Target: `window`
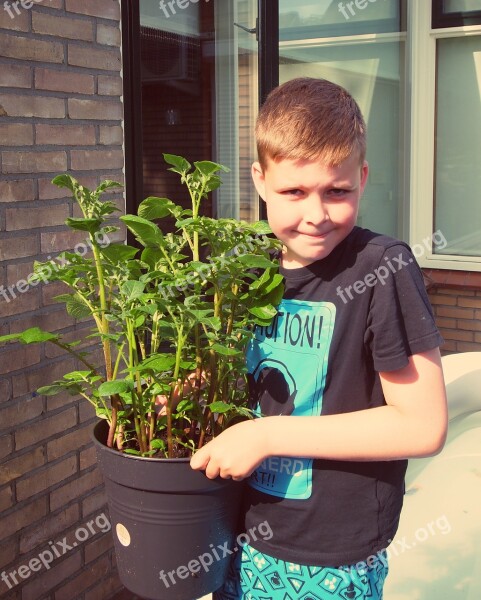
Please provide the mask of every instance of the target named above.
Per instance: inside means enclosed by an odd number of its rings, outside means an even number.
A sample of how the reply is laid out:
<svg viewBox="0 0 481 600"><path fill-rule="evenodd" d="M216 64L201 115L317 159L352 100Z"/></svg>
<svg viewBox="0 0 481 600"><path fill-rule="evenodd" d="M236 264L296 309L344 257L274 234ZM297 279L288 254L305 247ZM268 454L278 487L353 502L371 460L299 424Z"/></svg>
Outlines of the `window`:
<svg viewBox="0 0 481 600"><path fill-rule="evenodd" d="M481 14L481 2L473 0L434 1L432 12L430 3L410 2L410 24L412 28L411 63L412 97L411 131L412 131L410 180L411 198L410 242L429 249L418 258L421 265L426 267L481 271L481 204L480 200L481 122L481 25L445 20L441 29L439 19L455 17L465 19L466 15Z"/></svg>

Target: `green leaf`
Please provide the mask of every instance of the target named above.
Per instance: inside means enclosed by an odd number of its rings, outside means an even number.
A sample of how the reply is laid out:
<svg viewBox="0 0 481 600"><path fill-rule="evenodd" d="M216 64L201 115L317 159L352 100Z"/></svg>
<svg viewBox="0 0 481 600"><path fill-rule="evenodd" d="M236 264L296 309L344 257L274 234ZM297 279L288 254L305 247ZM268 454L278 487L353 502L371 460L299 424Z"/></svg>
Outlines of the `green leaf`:
<svg viewBox="0 0 481 600"><path fill-rule="evenodd" d="M24 344L39 343L56 340L57 342L60 336L44 331L37 327L33 327L19 333L6 335L0 337L0 342L4 342L16 340Z"/></svg>
<svg viewBox="0 0 481 600"><path fill-rule="evenodd" d="M205 178L209 178L212 175L218 171L230 172L229 168L223 165L214 162L208 161L199 161L194 163L194 165L198 170Z"/></svg>
<svg viewBox="0 0 481 600"><path fill-rule="evenodd" d="M96 189L95 192L98 196L99 195L109 189L114 188L123 188L123 185L121 183L111 180L103 180ZM118 208L115 209L118 210Z"/></svg>
<svg viewBox="0 0 481 600"><path fill-rule="evenodd" d="M264 321L269 320L275 317L277 313L277 309L273 306L269 306L255 307L256 306L248 308L248 312Z"/></svg>
<svg viewBox="0 0 481 600"><path fill-rule="evenodd" d="M214 402L209 405L208 406L211 412L213 413L222 414L230 411L233 407L232 405L219 401L218 402Z"/></svg>
<svg viewBox="0 0 481 600"><path fill-rule="evenodd" d="M52 181L53 184L59 187L69 188L73 193L79 184L77 180L71 176L67 174L63 174L55 177Z"/></svg>
<svg viewBox="0 0 481 600"><path fill-rule="evenodd" d="M162 245L164 240L163 234L157 225L141 217L130 215L125 215L120 218L143 246L148 247L158 247Z"/></svg>
<svg viewBox="0 0 481 600"><path fill-rule="evenodd" d="M67 218L66 222L65 220L66 225L75 230L86 231L93 234L98 231L102 223L102 220L98 218Z"/></svg>
<svg viewBox="0 0 481 600"><path fill-rule="evenodd" d="M149 220L161 219L169 215L173 215L175 212L176 205L170 200L166 198L153 197L149 197L142 201L138 208L138 215L143 218Z"/></svg>
<svg viewBox="0 0 481 600"><path fill-rule="evenodd" d="M126 262L134 258L138 252L138 248L133 247L128 245L120 244L112 244L100 249L101 254L109 261L114 264L121 264Z"/></svg>
<svg viewBox="0 0 481 600"><path fill-rule="evenodd" d="M164 159L168 164L173 165L174 168L168 169L179 174L183 175L189 171L192 165L184 158L180 156L164 153L163 155Z"/></svg>
<svg viewBox="0 0 481 600"><path fill-rule="evenodd" d="M144 292L145 284L139 281L127 281L120 286L120 292L124 297L125 301L130 302L142 296Z"/></svg>
<svg viewBox="0 0 481 600"><path fill-rule="evenodd" d="M130 392L133 388L133 380L120 379L122 380L114 380L105 382L98 387L98 393L102 396L108 396Z"/></svg>
<svg viewBox="0 0 481 600"><path fill-rule="evenodd" d="M241 350L224 346L218 343L214 343L211 348L218 354L220 355L229 356L234 356L238 355L243 354L243 351Z"/></svg>
<svg viewBox="0 0 481 600"><path fill-rule="evenodd" d="M249 268L269 268L273 267L273 262L267 258L263 256L252 254L242 255L238 256L238 261L242 264Z"/></svg>
<svg viewBox="0 0 481 600"><path fill-rule="evenodd" d="M158 439L153 439L151 442L151 447L155 449L164 450L166 447L166 443L164 440Z"/></svg>
<svg viewBox="0 0 481 600"><path fill-rule="evenodd" d="M91 315L91 311L89 307L78 296L71 294L61 294L63 295L55 296L55 300L59 302L63 302L69 315L77 319L81 319L87 317Z"/></svg>
<svg viewBox="0 0 481 600"><path fill-rule="evenodd" d="M171 370L175 363L175 355L171 354L156 354L149 357L144 360L139 364L139 368L143 371L154 371L159 373Z"/></svg>

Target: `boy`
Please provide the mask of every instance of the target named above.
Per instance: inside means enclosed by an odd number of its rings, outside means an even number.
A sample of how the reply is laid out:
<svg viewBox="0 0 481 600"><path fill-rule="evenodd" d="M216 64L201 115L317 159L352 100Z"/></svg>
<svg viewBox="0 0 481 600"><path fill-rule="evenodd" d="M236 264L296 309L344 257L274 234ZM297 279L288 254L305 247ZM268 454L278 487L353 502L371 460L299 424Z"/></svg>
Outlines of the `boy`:
<svg viewBox="0 0 481 600"><path fill-rule="evenodd" d="M260 418L234 425L196 453L190 462L194 469L205 469L207 477L247 479L243 532L266 520L274 534L270 540L251 540L237 555L227 582L215 598L280 599L380 599L387 568L385 549L396 534L404 489L404 477L408 458L433 455L441 450L446 436L447 408L439 351L442 339L436 329L419 268L406 244L355 226L359 204L368 177L364 121L356 102L343 88L324 80L302 78L287 82L272 92L260 112L256 128L259 160L251 167L254 182L267 207L268 220L275 235L284 243L280 267L286 283L284 298L271 327L256 328L247 356L250 390Z"/></svg>

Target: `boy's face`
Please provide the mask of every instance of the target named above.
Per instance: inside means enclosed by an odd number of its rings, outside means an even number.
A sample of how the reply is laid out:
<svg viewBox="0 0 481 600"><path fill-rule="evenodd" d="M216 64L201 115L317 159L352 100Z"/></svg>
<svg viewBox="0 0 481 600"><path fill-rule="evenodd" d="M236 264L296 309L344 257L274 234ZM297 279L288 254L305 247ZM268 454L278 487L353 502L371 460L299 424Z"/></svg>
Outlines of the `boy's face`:
<svg viewBox="0 0 481 600"><path fill-rule="evenodd" d="M356 222L360 199L367 181L368 167L366 162L360 167L358 156L354 154L338 166L329 166L320 161L295 161L286 159L276 162L269 160L264 172L258 161L252 165L252 175L258 193L266 203L268 220L271 228L276 237L284 243L283 266L287 268L296 268L306 266L315 261L327 257L338 244L345 239L352 230Z"/></svg>

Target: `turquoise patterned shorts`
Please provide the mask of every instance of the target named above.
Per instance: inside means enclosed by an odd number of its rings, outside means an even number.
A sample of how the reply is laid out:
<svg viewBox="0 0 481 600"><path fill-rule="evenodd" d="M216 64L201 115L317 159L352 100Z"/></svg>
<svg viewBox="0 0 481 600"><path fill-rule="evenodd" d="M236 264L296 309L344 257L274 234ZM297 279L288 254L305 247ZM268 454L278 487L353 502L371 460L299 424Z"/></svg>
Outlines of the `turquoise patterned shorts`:
<svg viewBox="0 0 481 600"><path fill-rule="evenodd" d="M308 566L282 561L262 553L245 544L230 565L228 577L223 587L213 594L215 600L382 600L384 582L388 571L386 553L379 554L383 557L369 562L372 566L360 564L335 568Z"/></svg>

